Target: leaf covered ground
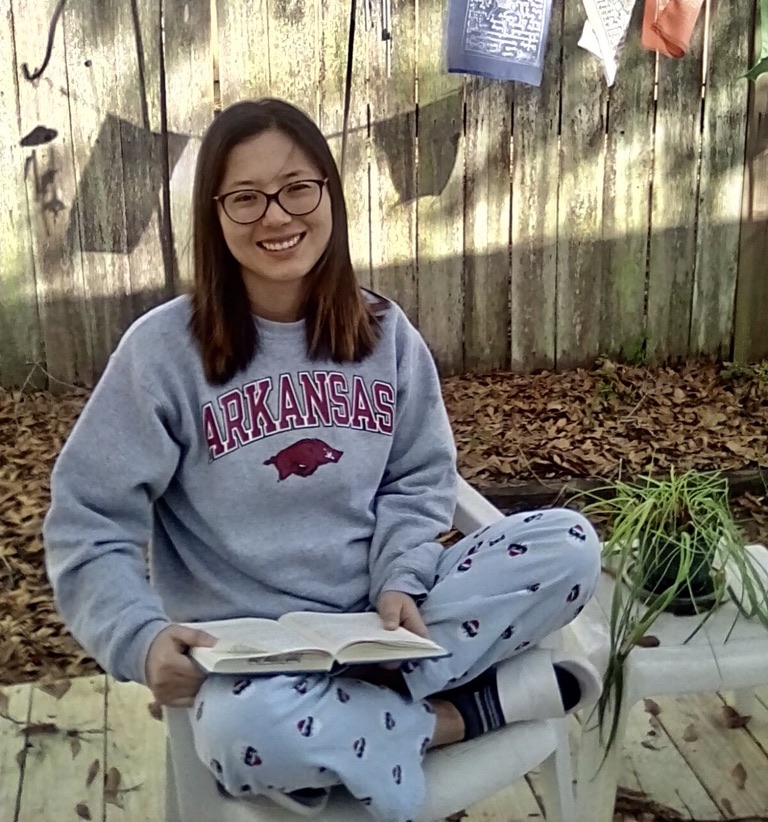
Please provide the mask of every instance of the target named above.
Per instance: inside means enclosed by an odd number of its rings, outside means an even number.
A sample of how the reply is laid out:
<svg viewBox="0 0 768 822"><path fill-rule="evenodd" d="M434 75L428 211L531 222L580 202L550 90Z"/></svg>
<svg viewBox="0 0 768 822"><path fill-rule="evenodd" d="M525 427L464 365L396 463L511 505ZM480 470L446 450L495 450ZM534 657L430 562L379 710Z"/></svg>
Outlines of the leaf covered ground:
<svg viewBox="0 0 768 822"><path fill-rule="evenodd" d="M464 376L444 380L444 393L457 441L461 473L470 481L490 485L596 477L632 476L647 471L666 471L669 467L726 470L768 467L768 365L739 368L707 364L665 369L615 365L608 362L593 370L579 370L562 374ZM0 660L0 683L52 680L98 672L97 665L82 652L57 618L45 572L40 526L48 504L50 469L87 396L85 392L20 394L0 389ZM736 514L752 539L768 545L768 502L764 488L733 501Z"/></svg>

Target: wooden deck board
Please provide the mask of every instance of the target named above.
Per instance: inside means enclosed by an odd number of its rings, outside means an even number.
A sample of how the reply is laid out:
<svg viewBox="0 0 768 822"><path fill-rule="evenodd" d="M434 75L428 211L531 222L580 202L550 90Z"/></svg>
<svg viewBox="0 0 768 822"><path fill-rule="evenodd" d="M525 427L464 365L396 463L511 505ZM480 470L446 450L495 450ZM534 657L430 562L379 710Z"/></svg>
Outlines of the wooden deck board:
<svg viewBox="0 0 768 822"><path fill-rule="evenodd" d="M0 775L0 820L13 819L19 790L23 773L23 761L21 757L25 747L25 739L21 729L28 722L31 696L31 687L22 685L0 688Z"/></svg>
<svg viewBox="0 0 768 822"><path fill-rule="evenodd" d="M163 820L165 811L165 733L163 723L150 717L147 708L152 696L145 687L135 683L120 683L110 680L107 696L106 726L107 730L104 773L107 778L105 793L105 822L128 822L135 820Z"/></svg>
<svg viewBox="0 0 768 822"><path fill-rule="evenodd" d="M92 819L107 822L143 822L164 819L165 744L163 724L151 718L147 710L149 693L139 685L93 677L73 680L66 693L47 693L32 685L6 686L0 690L0 822L33 822L50 819L80 821L86 811ZM760 689L747 728L731 730L724 725L722 710L730 695L707 694L654 700L660 709L657 718L640 703L631 712L623 756L620 785L645 792L650 799L676 810L686 819L713 820L760 817L768 806L768 784L759 776L765 771L768 752L768 687ZM545 819L535 794L539 775L535 772L491 798L468 809L464 822L528 822ZM30 735L22 770L17 761L26 741L20 730L27 725L43 727ZM114 767L121 776L117 785L114 774L104 781ZM633 817L625 815L620 822L635 822ZM14 812L19 795L19 814ZM737 766L743 765L745 779Z"/></svg>
<svg viewBox="0 0 768 822"><path fill-rule="evenodd" d="M641 791L657 802L675 810L685 818L711 820L720 819L720 812L688 763L679 753L678 746L682 739L676 739L651 711L646 709L646 702L640 701L630 712L619 780L622 786ZM653 703L649 702L647 706L653 710Z"/></svg>
<svg viewBox="0 0 768 822"><path fill-rule="evenodd" d="M31 688L31 708L29 716L28 745L25 758L19 809L15 822L39 822L43 820L76 821L86 819L101 820L103 815L102 782L97 779L89 779L89 771L94 761L102 762L104 754L105 677L97 676L72 680L67 692L53 695L36 686Z"/></svg>
<svg viewBox="0 0 768 822"><path fill-rule="evenodd" d="M768 784L762 775L766 768L765 754L744 728L729 729L722 720L723 701L715 694L695 694L684 697L666 697L657 701L661 709L659 720L670 737L674 739L680 753L705 787L725 818L759 816L768 808Z"/></svg>
<svg viewBox="0 0 768 822"><path fill-rule="evenodd" d="M544 816L534 794L532 788L527 779L521 779L492 797L474 805L466 810L467 815L462 822L530 822L534 820L543 820Z"/></svg>

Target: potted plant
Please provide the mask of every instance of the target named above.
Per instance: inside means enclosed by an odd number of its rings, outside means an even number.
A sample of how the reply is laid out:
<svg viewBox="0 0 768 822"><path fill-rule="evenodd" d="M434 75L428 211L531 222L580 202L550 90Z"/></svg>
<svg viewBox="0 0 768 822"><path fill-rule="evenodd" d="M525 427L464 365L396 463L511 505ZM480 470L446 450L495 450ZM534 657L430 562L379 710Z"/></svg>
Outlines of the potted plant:
<svg viewBox="0 0 768 822"><path fill-rule="evenodd" d="M579 495L577 500L588 499L586 505L580 505L584 514L605 527L603 565L615 578L609 620L610 642L609 664L604 677L604 689L597 706L597 718L602 734L609 705L613 704L612 719L606 743L606 752L615 741L622 696L624 663L635 646L653 643L648 635L657 619L666 611L677 615L698 616L686 641L690 640L723 601L733 595L744 614L758 617L767 629L768 621L764 582L747 553L743 537L730 511L727 481L721 474L691 470L679 473L672 469L667 477L644 476L632 483L617 481L599 489Z"/></svg>

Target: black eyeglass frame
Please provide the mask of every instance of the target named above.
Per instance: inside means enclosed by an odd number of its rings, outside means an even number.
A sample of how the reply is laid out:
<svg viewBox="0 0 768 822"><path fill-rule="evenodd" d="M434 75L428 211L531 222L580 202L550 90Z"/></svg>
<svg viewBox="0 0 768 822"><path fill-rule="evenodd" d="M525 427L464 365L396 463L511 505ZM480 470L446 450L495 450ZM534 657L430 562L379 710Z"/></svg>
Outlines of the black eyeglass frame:
<svg viewBox="0 0 768 822"><path fill-rule="evenodd" d="M212 198L215 202L219 203L227 217L233 222L239 225L251 225L264 218L272 201L277 202L283 211L291 216L305 216L314 212L322 202L323 192L328 183L328 177L321 179L314 179L310 178L290 181L275 192L270 194L261 190L249 188L235 190L222 195L217 195ZM244 222L234 219L229 213L226 207L226 201L229 197L245 192L252 192L263 195L266 201L263 213L256 219ZM319 186L319 195L317 204L311 210L300 212L290 211L280 201L279 197L284 190L300 183L313 183Z"/></svg>

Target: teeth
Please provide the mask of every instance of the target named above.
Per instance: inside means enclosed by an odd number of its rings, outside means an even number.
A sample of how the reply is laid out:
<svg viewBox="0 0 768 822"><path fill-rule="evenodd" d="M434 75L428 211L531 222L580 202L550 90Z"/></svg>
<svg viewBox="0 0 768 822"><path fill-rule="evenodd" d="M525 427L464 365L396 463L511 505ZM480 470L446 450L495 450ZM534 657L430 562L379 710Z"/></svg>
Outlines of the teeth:
<svg viewBox="0 0 768 822"><path fill-rule="evenodd" d="M275 251L287 250L297 245L301 238L301 235L297 235L282 242L264 242L260 243L268 250Z"/></svg>

